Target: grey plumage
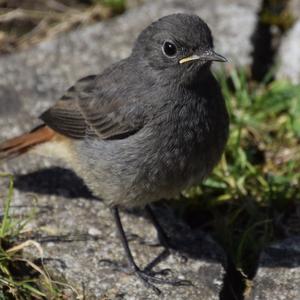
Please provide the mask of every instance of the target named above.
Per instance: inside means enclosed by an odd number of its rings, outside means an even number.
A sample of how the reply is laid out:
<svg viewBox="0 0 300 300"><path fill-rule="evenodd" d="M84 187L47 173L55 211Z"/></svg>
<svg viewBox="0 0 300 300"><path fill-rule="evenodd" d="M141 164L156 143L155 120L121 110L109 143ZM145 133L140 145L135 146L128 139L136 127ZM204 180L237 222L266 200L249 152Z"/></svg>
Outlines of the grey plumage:
<svg viewBox="0 0 300 300"><path fill-rule="evenodd" d="M218 84L209 69L211 61L205 59L179 64L179 59L196 53L200 54L205 53L213 48L212 36L208 27L198 16L177 14L165 17L152 24L141 33L137 40L130 56L106 69L102 74L81 79L64 95L58 103L43 114L41 118L49 127L62 134L74 139L72 146L73 155L72 164L74 168L83 178L92 191L109 205L134 206L161 199L175 197L183 188L200 182L204 177L208 175L222 154L228 136L228 118L223 98ZM178 53L175 58L169 58L161 51L164 41L171 41L177 45Z"/></svg>

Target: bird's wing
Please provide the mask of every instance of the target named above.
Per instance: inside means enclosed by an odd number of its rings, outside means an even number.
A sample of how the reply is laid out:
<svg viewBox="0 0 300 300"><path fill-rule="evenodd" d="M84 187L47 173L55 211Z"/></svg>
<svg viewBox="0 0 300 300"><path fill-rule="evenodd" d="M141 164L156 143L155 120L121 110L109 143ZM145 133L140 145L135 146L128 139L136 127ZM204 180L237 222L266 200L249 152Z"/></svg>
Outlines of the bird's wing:
<svg viewBox="0 0 300 300"><path fill-rule="evenodd" d="M135 133L143 127L142 118L135 117L138 113L137 109L134 105L131 110L127 103L126 110L124 105L127 101L117 101L119 99L111 98L106 94L101 95L101 87L95 88L95 84L96 76L89 76L80 80L66 92L66 93L56 104L41 115L40 118L51 128L57 132L68 137L76 139L82 139L87 136L92 137L97 137L105 140L114 139L120 139L125 138Z"/></svg>

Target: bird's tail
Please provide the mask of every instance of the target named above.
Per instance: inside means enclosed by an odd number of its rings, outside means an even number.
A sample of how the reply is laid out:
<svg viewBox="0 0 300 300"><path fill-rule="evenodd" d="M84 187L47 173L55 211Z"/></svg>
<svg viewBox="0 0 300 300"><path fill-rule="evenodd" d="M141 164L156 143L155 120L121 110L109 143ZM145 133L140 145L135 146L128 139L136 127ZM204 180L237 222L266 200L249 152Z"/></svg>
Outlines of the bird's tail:
<svg viewBox="0 0 300 300"><path fill-rule="evenodd" d="M0 144L0 161L6 159L10 159L14 157L18 156L29 151L33 147L39 144L45 143L53 138L55 134L53 130L45 125L41 125L30 132L21 135L15 138L10 139Z"/></svg>

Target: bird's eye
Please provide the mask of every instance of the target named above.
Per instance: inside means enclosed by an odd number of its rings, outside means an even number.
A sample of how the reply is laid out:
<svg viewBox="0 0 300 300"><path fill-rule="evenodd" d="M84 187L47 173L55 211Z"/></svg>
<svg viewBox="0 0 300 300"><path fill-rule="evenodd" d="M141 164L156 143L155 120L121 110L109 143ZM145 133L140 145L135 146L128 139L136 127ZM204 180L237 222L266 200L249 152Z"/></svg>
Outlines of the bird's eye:
<svg viewBox="0 0 300 300"><path fill-rule="evenodd" d="M177 52L177 48L176 48L175 44L169 41L165 41L167 42L164 42L162 49L164 54L169 57L173 57L175 56Z"/></svg>

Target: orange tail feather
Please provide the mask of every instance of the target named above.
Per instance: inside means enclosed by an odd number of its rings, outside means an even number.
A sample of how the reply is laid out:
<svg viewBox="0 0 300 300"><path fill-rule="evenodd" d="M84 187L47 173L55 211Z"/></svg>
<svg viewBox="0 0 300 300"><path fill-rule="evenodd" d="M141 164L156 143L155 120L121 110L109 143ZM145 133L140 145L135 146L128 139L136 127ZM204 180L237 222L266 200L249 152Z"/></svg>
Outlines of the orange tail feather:
<svg viewBox="0 0 300 300"><path fill-rule="evenodd" d="M41 125L43 126L38 127L32 131L24 134L15 138L10 139L0 144L0 160L5 159L9 159L20 155L26 152L36 145L46 142L50 140L54 137L55 133L53 130L45 125Z"/></svg>

